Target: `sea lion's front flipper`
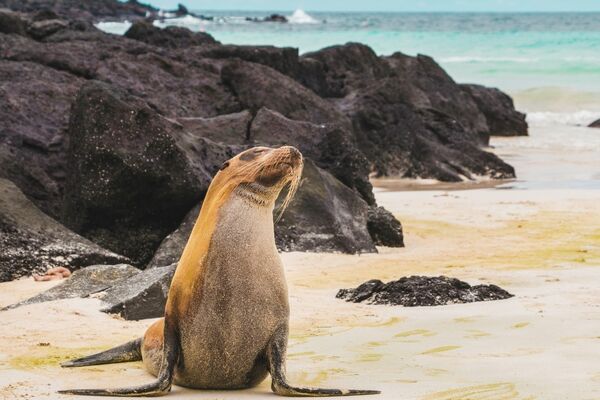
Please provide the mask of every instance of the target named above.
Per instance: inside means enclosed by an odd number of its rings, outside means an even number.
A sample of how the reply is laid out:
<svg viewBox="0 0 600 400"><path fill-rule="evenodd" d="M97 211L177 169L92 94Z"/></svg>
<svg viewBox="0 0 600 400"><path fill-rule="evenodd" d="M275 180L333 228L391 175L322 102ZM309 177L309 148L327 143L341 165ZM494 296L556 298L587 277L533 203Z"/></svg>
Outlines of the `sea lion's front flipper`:
<svg viewBox="0 0 600 400"><path fill-rule="evenodd" d="M269 369L272 379L272 389L274 393L282 396L303 397L351 396L360 395L372 395L381 393L380 391L374 390L331 389L295 387L290 385L287 381L285 373L285 360L287 345L288 329L286 324L277 329L270 341L267 350L267 357L269 365Z"/></svg>
<svg viewBox="0 0 600 400"><path fill-rule="evenodd" d="M165 318L163 357L161 367L156 380L148 384L133 387L110 389L80 389L62 390L58 393L65 394L100 396L141 397L146 396L159 396L167 394L171 389L173 378L174 370L179 358L180 351L179 338L178 332L172 323L167 322L171 319Z"/></svg>

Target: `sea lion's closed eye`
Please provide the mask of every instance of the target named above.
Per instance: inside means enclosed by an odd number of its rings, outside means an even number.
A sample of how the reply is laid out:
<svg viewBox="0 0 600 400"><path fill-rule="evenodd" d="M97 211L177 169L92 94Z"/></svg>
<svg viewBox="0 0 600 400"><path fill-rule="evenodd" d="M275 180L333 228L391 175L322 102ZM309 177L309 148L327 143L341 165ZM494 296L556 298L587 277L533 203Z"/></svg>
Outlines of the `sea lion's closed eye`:
<svg viewBox="0 0 600 400"><path fill-rule="evenodd" d="M226 161L226 163L225 161L219 169L220 171L221 169L221 171L225 169L230 165L229 161Z"/></svg>

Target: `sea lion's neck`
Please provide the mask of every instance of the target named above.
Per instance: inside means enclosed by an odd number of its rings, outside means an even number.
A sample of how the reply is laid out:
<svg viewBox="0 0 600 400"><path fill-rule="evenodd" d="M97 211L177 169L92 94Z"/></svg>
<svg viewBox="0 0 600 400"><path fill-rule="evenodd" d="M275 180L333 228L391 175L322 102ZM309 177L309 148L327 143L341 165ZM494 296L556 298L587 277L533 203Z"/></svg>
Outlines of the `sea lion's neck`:
<svg viewBox="0 0 600 400"><path fill-rule="evenodd" d="M232 199L237 196L253 204L257 207L264 207L269 208L272 213L274 205L274 200L271 199L275 197L271 193L274 189L264 187L255 183L247 183L242 185L235 189L231 195Z"/></svg>

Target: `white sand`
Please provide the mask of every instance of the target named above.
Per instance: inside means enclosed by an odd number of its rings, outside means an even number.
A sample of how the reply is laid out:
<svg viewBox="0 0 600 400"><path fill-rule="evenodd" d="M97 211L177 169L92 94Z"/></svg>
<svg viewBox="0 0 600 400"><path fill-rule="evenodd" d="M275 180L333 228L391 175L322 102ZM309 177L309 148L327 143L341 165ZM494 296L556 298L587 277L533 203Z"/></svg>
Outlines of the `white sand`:
<svg viewBox="0 0 600 400"><path fill-rule="evenodd" d="M383 390L383 394L372 398L441 400L446 399L492 400L509 399L546 399L569 400L600 399L600 190L507 190L483 189L466 191L376 192L378 202L394 212L404 224L407 248L399 249L381 248L379 254L356 255L289 253L283 255L290 287L292 319L288 364L289 376L295 384ZM28 306L0 313L0 399L56 399L58 389L78 387L112 387L143 383L152 378L136 363L61 370L58 362L113 346L141 335L151 321L129 322L98 312L99 304L95 299L76 299ZM496 283L517 296L508 300L437 307L408 308L351 304L334 298L338 288L355 286L371 278L390 280L411 274L450 275L473 283ZM272 398L268 380L253 390L227 392L202 392L175 387L169 398L198 399ZM25 279L0 285L0 306L12 303L52 286L55 282L38 283Z"/></svg>

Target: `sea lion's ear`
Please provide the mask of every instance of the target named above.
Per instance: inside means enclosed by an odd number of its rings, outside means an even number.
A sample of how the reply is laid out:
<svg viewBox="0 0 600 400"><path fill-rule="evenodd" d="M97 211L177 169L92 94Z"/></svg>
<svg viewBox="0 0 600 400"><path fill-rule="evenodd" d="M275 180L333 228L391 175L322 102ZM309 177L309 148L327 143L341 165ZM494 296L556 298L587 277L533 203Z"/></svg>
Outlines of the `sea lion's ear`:
<svg viewBox="0 0 600 400"><path fill-rule="evenodd" d="M227 168L230 164L229 161L227 161L223 163L219 170L223 170Z"/></svg>

